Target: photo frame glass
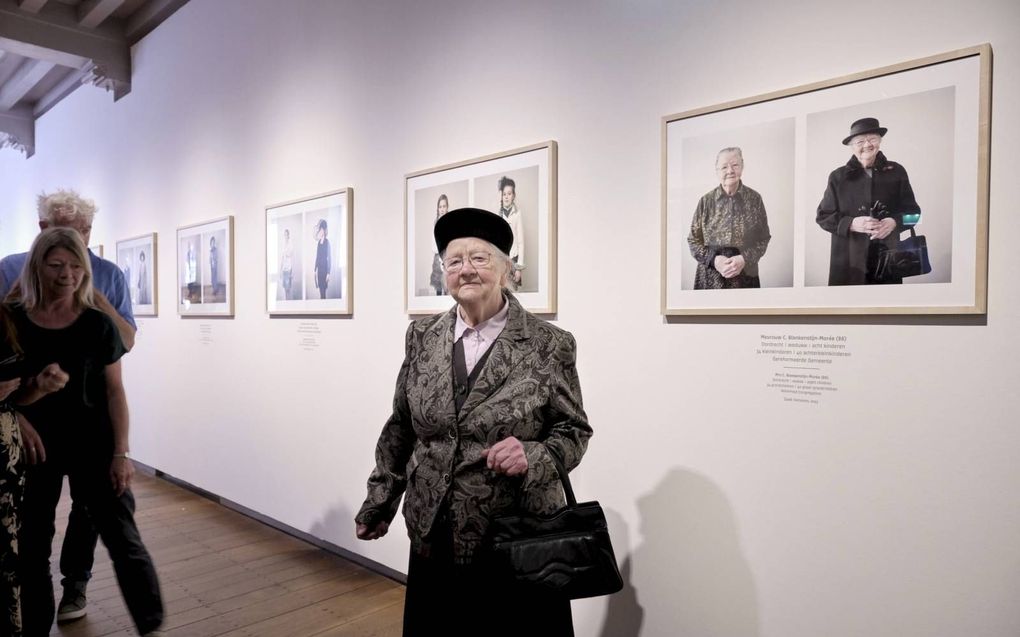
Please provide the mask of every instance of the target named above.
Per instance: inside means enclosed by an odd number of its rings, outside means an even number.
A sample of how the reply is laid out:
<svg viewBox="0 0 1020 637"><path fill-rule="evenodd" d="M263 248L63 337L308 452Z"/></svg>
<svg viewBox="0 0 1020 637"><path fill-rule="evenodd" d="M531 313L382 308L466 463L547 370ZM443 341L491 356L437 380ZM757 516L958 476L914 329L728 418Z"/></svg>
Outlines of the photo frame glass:
<svg viewBox="0 0 1020 637"><path fill-rule="evenodd" d="M266 288L267 310L271 315L294 314L304 315L352 313L352 190L348 189L266 207Z"/></svg>
<svg viewBox="0 0 1020 637"><path fill-rule="evenodd" d="M233 264L233 215L219 219L177 229L177 299L178 313L182 315L213 316L232 316L234 297Z"/></svg>
<svg viewBox="0 0 1020 637"><path fill-rule="evenodd" d="M555 313L556 296L555 291L556 256L555 234L556 214L556 142L550 141L528 147L414 173L405 177L405 306L409 314L430 314L449 309L452 305L433 234L434 223L442 213L462 207L480 208L504 216L514 232L514 243L509 254L514 264L514 294L527 310L539 313Z"/></svg>
<svg viewBox="0 0 1020 637"><path fill-rule="evenodd" d="M796 89L671 116L663 119L663 313L668 314L796 314L983 313L986 263L989 62L990 50L982 46ZM906 253L911 232L924 237L929 269L899 267L901 259L920 259L919 252ZM726 179L738 185L729 193Z"/></svg>
<svg viewBox="0 0 1020 637"><path fill-rule="evenodd" d="M150 233L116 242L115 256L117 265L125 275L134 316L158 316L157 255L157 233Z"/></svg>

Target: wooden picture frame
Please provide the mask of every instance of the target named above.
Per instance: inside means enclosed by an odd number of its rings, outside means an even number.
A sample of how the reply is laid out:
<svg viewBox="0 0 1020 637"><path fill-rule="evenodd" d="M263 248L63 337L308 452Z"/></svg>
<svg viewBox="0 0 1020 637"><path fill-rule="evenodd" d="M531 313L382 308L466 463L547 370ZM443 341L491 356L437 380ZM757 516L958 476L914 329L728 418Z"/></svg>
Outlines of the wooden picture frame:
<svg viewBox="0 0 1020 637"><path fill-rule="evenodd" d="M405 176L405 310L412 315L432 314L450 309L453 300L447 293L432 231L445 199L447 211L470 206L500 214L504 190L511 198L508 220L515 229L515 242L510 254L521 281L514 294L525 308L534 313L550 314L556 312L556 275L557 145L555 141L545 141L537 144L415 172Z"/></svg>
<svg viewBox="0 0 1020 637"><path fill-rule="evenodd" d="M353 189L347 188L266 206L266 274L265 283L267 312L271 315L351 315L353 311L352 291L353 287Z"/></svg>
<svg viewBox="0 0 1020 637"><path fill-rule="evenodd" d="M230 215L213 220L177 228L177 302L178 314L182 316L234 316L234 217Z"/></svg>
<svg viewBox="0 0 1020 637"><path fill-rule="evenodd" d="M987 303L987 249L991 74L991 46L984 44L785 90L666 116L662 120L662 247L661 312L666 315L791 314L984 314ZM891 209L866 214L895 217L892 245L908 236L906 224L926 237L931 272L902 279L902 285L844 284L880 280L882 237L851 230L851 218L865 214L860 209L831 211L820 203L831 184L836 169L848 164L854 148L844 145L854 121L875 117L883 128L859 139L876 138L888 162L876 165L875 185L895 172L905 170L920 210L919 219ZM740 187L749 189L726 196L715 161L735 157L734 147L742 148ZM735 283L731 258L741 251L749 285L756 276L761 287L712 288ZM760 217L751 194L758 195L767 215L769 237L763 253ZM839 249L845 240L864 250L851 253L847 266ZM722 227L739 217L740 231ZM835 213L846 219L840 226L830 222ZM725 255L722 270L716 270L716 256Z"/></svg>
<svg viewBox="0 0 1020 637"><path fill-rule="evenodd" d="M153 317L158 315L157 254L157 232L150 233L117 241L115 245L115 262L125 275L131 300L132 314L137 317Z"/></svg>

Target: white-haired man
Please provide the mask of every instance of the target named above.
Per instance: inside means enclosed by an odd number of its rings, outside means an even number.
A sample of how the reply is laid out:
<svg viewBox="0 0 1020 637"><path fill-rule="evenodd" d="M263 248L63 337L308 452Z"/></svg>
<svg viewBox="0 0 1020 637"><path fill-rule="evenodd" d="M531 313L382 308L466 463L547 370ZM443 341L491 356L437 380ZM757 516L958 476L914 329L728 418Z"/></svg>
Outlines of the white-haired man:
<svg viewBox="0 0 1020 637"><path fill-rule="evenodd" d="M84 506L80 504L75 481L70 481L72 505L61 553L60 567L64 592L57 610L57 621L70 621L86 616L86 588L91 575L98 535ZM96 306L113 320L126 349L130 350L134 345L136 326L132 312L128 283L121 269L115 264L95 255L90 249L89 256L93 274L94 295ZM88 246L94 217L97 208L93 201L82 198L75 190L60 190L38 196L37 205L40 231L52 227L66 227L76 230ZM0 260L0 299L4 299L17 282L28 256L27 252L8 256ZM25 444L27 461L32 464L45 461L45 450L41 439L33 427L19 413L19 422Z"/></svg>

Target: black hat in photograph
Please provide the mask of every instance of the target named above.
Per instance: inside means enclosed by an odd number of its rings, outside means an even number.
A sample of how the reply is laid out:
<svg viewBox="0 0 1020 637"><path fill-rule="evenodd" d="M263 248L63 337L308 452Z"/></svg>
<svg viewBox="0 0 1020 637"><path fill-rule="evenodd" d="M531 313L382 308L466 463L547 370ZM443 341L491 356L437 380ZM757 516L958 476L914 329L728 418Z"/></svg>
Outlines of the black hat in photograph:
<svg viewBox="0 0 1020 637"><path fill-rule="evenodd" d="M888 129L879 125L879 119L870 117L860 119L856 121L851 125L850 134L842 140L843 145L848 145L852 138L859 135L875 132L884 137Z"/></svg>
<svg viewBox="0 0 1020 637"><path fill-rule="evenodd" d="M472 237L488 241L505 253L509 253L513 243L513 234L510 225L501 217L497 214L479 208L459 208L446 213L436 221L434 228L434 235L439 252L443 253L451 241L460 238Z"/></svg>

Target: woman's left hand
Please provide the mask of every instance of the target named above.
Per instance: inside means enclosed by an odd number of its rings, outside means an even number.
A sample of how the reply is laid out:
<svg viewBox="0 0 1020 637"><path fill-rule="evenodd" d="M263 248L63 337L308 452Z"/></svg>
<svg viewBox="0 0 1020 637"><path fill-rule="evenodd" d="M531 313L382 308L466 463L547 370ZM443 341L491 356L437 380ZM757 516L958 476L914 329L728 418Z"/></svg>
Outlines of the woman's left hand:
<svg viewBox="0 0 1020 637"><path fill-rule="evenodd" d="M880 240L884 239L890 235L897 227L897 223L895 219L887 217L876 224L871 236L873 239Z"/></svg>
<svg viewBox="0 0 1020 637"><path fill-rule="evenodd" d="M525 475L528 470L528 463L523 444L516 438L512 436L498 442L491 447L482 450L482 454L486 459L488 468L496 472L510 476L518 476Z"/></svg>
<svg viewBox="0 0 1020 637"><path fill-rule="evenodd" d="M115 457L112 461L110 471L111 482L118 497L122 495L130 486L135 469L130 459L123 457Z"/></svg>

